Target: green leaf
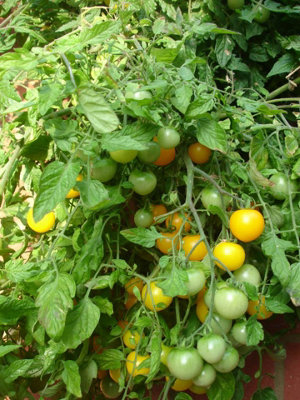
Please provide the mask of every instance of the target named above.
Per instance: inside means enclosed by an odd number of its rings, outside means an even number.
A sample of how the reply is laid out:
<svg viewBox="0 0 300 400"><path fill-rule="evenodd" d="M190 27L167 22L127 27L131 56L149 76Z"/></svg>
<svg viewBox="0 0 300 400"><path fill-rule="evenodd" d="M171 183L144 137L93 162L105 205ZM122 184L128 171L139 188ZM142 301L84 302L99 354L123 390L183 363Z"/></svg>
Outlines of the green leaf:
<svg viewBox="0 0 300 400"><path fill-rule="evenodd" d="M176 400L193 400L193 398L191 396L184 392L183 392L176 394L175 399Z"/></svg>
<svg viewBox="0 0 300 400"><path fill-rule="evenodd" d="M294 313L294 310L287 305L276 300L271 298L267 298L266 301L266 305L267 309L275 313L280 314L290 313Z"/></svg>
<svg viewBox="0 0 300 400"><path fill-rule="evenodd" d="M151 338L150 347L150 351L151 355L150 360L150 371L148 375L147 376L146 383L147 383L151 382L158 372L160 368L161 348L161 335L160 337L161 332L155 331L154 331Z"/></svg>
<svg viewBox="0 0 300 400"><path fill-rule="evenodd" d="M16 360L11 363L6 369L5 373L6 377L5 380L8 384L14 381L21 376L24 376L31 367L34 362L34 359L22 359L20 360Z"/></svg>
<svg viewBox="0 0 300 400"><path fill-rule="evenodd" d="M191 103L188 108L186 112L185 117L187 119L198 119L202 118L205 113L213 109L214 105L214 100L210 98L211 99L205 98L201 98L203 99L198 99Z"/></svg>
<svg viewBox="0 0 300 400"><path fill-rule="evenodd" d="M119 124L119 120L117 116L110 106L103 97L102 95L90 87L84 87L79 89L78 100L80 106L86 116L92 125L95 131L99 133L108 133L112 132L117 129Z"/></svg>
<svg viewBox="0 0 300 400"><path fill-rule="evenodd" d="M79 369L78 365L75 361L69 360L63 362L64 369L61 376L66 386L68 392L72 394L77 397L82 397L81 388L80 389L81 378L79 373Z"/></svg>
<svg viewBox="0 0 300 400"><path fill-rule="evenodd" d="M140 328L148 328L152 327L153 323L152 319L148 317L139 317L135 323L134 324L135 327Z"/></svg>
<svg viewBox="0 0 300 400"><path fill-rule="evenodd" d="M119 131L112 133L112 134L103 136L101 142L103 149L108 151L125 150L144 150L148 148L147 146L149 142L157 134L158 128L157 126L149 123L145 123L135 122L136 123L129 124Z"/></svg>
<svg viewBox="0 0 300 400"><path fill-rule="evenodd" d="M257 288L253 284L246 282L243 283L243 284L247 293L247 297L251 300L257 300L258 298Z"/></svg>
<svg viewBox="0 0 300 400"><path fill-rule="evenodd" d="M74 349L78 347L82 342L90 337L95 329L99 321L100 317L100 311L98 307L93 303L91 299L86 297L77 304L68 314L66 320L65 328L62 336L61 341L67 349Z"/></svg>
<svg viewBox="0 0 300 400"><path fill-rule="evenodd" d="M291 71L295 68L296 64L296 62L294 56L290 53L286 53L275 63L270 71L267 75L267 77L269 77L280 74L285 73L287 73Z"/></svg>
<svg viewBox="0 0 300 400"><path fill-rule="evenodd" d="M41 266L38 264L31 262L24 263L24 261L19 259L15 260L10 260L5 264L5 268L7 272L7 276L10 281L18 283L25 281L32 280L30 279L34 278L38 279L40 275L44 271L41 271Z"/></svg>
<svg viewBox="0 0 300 400"><path fill-rule="evenodd" d="M115 266L120 269L126 270L130 270L130 267L126 261L122 259L113 259L112 261Z"/></svg>
<svg viewBox="0 0 300 400"><path fill-rule="evenodd" d="M159 282L158 286L163 289L164 294L168 296L174 297L178 295L187 295L187 287L185 282L189 281L188 280L188 277L187 272L183 269L178 268L176 265L173 265L170 271L168 271L166 279L160 282Z"/></svg>
<svg viewBox="0 0 300 400"><path fill-rule="evenodd" d="M207 114L205 114L198 119L197 130L196 136L198 141L202 144L209 148L213 150L217 150L224 153L227 151L227 142L225 130L219 125L217 121Z"/></svg>
<svg viewBox="0 0 300 400"><path fill-rule="evenodd" d="M14 52L10 52L0 56L0 70L16 70L29 71L34 70L37 65L39 64L40 60L33 52L28 52L30 51L24 49L15 49Z"/></svg>
<svg viewBox="0 0 300 400"><path fill-rule="evenodd" d="M229 222L227 213L221 208L217 206L213 205L209 205L207 208L207 211L211 213L211 214L218 215L225 227L229 228Z"/></svg>
<svg viewBox="0 0 300 400"><path fill-rule="evenodd" d="M70 275L59 273L51 283L47 282L42 286L40 287L38 296L36 299L36 304L39 308L39 312L38 316L41 324L45 329L47 333L51 338L56 339L60 337L64 330L66 318L69 309L73 307L73 303L72 299L75 295L76 287L74 281Z"/></svg>
<svg viewBox="0 0 300 400"><path fill-rule="evenodd" d="M300 177L300 157L296 162L293 167L293 172L296 176Z"/></svg>
<svg viewBox="0 0 300 400"><path fill-rule="evenodd" d="M104 184L97 180L89 180L91 179L85 181L79 182L76 185L79 189L82 202L85 207L90 210L97 210L103 206L109 199L109 194Z"/></svg>
<svg viewBox="0 0 300 400"><path fill-rule="evenodd" d="M27 297L23 297L22 299L17 299L1 295L0 296L0 325L15 325L19 319L21 317L26 315L32 311L35 310L35 306L32 300Z"/></svg>
<svg viewBox="0 0 300 400"><path fill-rule="evenodd" d="M46 167L41 177L39 190L34 205L34 219L37 221L41 220L45 214L53 210L59 202L63 201L69 191L75 184L81 167L79 162L70 162L66 164L59 161L54 161Z"/></svg>
<svg viewBox="0 0 300 400"><path fill-rule="evenodd" d="M93 379L97 378L98 367L96 362L92 359L90 359L87 365L85 365L83 369L80 370L82 391L85 393L89 393L90 389Z"/></svg>
<svg viewBox="0 0 300 400"><path fill-rule="evenodd" d="M172 63L175 59L179 53L181 45L176 48L167 48L169 49L158 48L152 47L151 51L151 55L155 58L157 62L168 63Z"/></svg>
<svg viewBox="0 0 300 400"><path fill-rule="evenodd" d="M45 161L48 155L49 147L51 140L52 139L45 135L39 135L37 139L26 143L22 148L22 150L21 154L25 157L29 158L30 160Z"/></svg>
<svg viewBox="0 0 300 400"><path fill-rule="evenodd" d="M232 373L222 374L217 373L217 375L216 379L209 389L208 388L207 395L209 400L231 400L234 394L235 390L235 379Z"/></svg>
<svg viewBox="0 0 300 400"><path fill-rule="evenodd" d="M16 350L21 347L23 346L20 345L0 345L0 358L11 352Z"/></svg>
<svg viewBox="0 0 300 400"><path fill-rule="evenodd" d="M62 98L63 94L63 90L62 86L58 83L54 82L50 82L48 83L44 83L42 87L39 90L39 100L38 105L39 111L42 116L46 114L49 108L61 98Z"/></svg>
<svg viewBox="0 0 300 400"><path fill-rule="evenodd" d="M189 106L190 102L193 93L193 89L186 85L182 85L184 86L179 86L175 91L175 97L171 98L171 101L174 106L183 114L185 114Z"/></svg>
<svg viewBox="0 0 300 400"><path fill-rule="evenodd" d="M272 388L268 387L261 390L259 390L252 396L251 400L278 400L278 399L275 393Z"/></svg>
<svg viewBox="0 0 300 400"><path fill-rule="evenodd" d="M76 134L78 133L78 125L77 121L71 119L65 120L58 118L53 118L44 122L44 126L46 130L50 135L57 145L61 150L71 152L72 148L72 144L77 142Z"/></svg>
<svg viewBox="0 0 300 400"><path fill-rule="evenodd" d="M248 320L246 324L247 340L247 345L249 346L253 346L257 345L260 341L264 339L264 331L261 323L257 320L255 316L251 316Z"/></svg>
<svg viewBox="0 0 300 400"><path fill-rule="evenodd" d="M156 230L153 226L149 229L148 229L140 227L136 228L133 228L125 230L123 230L119 233L123 236L129 241L133 243L138 244L144 247L149 248L153 247L155 244L156 240L162 237L162 235L156 231Z"/></svg>
<svg viewBox="0 0 300 400"><path fill-rule="evenodd" d="M291 266L291 269L290 280L287 285L286 289L291 298L291 300L295 306L300 306L300 263L296 263Z"/></svg>
<svg viewBox="0 0 300 400"><path fill-rule="evenodd" d="M92 298L92 301L96 304L99 309L101 314L104 314L113 315L114 310L113 309L113 303L112 303L106 298L100 296L96 296Z"/></svg>
<svg viewBox="0 0 300 400"><path fill-rule="evenodd" d="M226 35L219 37L216 39L215 52L216 57L219 64L222 68L224 68L232 57L232 50L234 49L235 45L235 44L232 38Z"/></svg>
<svg viewBox="0 0 300 400"><path fill-rule="evenodd" d="M111 369L117 369L121 367L121 362L125 360L124 357L123 352L119 350L115 349L106 349L108 350L104 350L101 354L95 356L95 358L98 364L100 369L106 370Z"/></svg>

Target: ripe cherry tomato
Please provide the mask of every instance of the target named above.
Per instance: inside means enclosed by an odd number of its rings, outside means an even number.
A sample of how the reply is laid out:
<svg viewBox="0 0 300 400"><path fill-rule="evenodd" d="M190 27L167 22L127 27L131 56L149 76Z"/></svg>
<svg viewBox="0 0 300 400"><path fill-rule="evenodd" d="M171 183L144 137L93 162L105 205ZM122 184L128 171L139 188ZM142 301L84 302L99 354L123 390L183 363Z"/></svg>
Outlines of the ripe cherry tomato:
<svg viewBox="0 0 300 400"><path fill-rule="evenodd" d="M188 149L188 152L189 156L194 163L199 164L203 164L209 161L209 160L211 156L211 150L198 142L195 143L190 145Z"/></svg>
<svg viewBox="0 0 300 400"><path fill-rule="evenodd" d="M74 189L70 189L70 190L66 196L67 199L70 199L75 198L80 196L80 192ZM81 175L80 173L76 179L76 181L82 181L83 179L82 173Z"/></svg>
<svg viewBox="0 0 300 400"><path fill-rule="evenodd" d="M191 228L191 226L188 220L191 220L187 213L183 214L186 216L184 217L179 214L177 212L167 217L165 224L168 229L172 229L173 231L178 232L183 224L184 221L186 221L184 224L183 232L189 232Z"/></svg>
<svg viewBox="0 0 300 400"><path fill-rule="evenodd" d="M134 217L134 221L137 227L142 227L146 228L153 224L153 214L149 211L144 209L140 209L135 213Z"/></svg>
<svg viewBox="0 0 300 400"><path fill-rule="evenodd" d="M44 233L47 232L52 229L55 223L55 215L53 211L50 211L52 212L46 214L40 221L36 222L33 217L33 208L32 208L28 211L27 218L27 223L30 228L36 232L40 233Z"/></svg>
<svg viewBox="0 0 300 400"><path fill-rule="evenodd" d="M218 314L223 317L229 319L237 319L244 315L247 310L248 306L248 299L246 295L240 290L236 288L232 287L223 287L225 288L218 289L215 294L214 301L215 308Z"/></svg>
<svg viewBox="0 0 300 400"><path fill-rule="evenodd" d="M125 285L125 289L129 295L133 295L134 297L134 293L133 291L134 287L137 287L140 292L141 292L144 285L144 283L142 279L138 277L132 277Z"/></svg>
<svg viewBox="0 0 300 400"><path fill-rule="evenodd" d="M239 355L238 351L234 348L230 346L228 346L221 360L213 365L213 366L218 372L222 373L226 373L230 372L237 367L237 366L239 362Z"/></svg>
<svg viewBox="0 0 300 400"><path fill-rule="evenodd" d="M171 163L175 158L176 152L175 153L175 148L168 149L160 148L160 153L159 157L154 163L155 165L160 166L165 166ZM153 140L157 142L157 137L153 137L155 138Z"/></svg>
<svg viewBox="0 0 300 400"><path fill-rule="evenodd" d="M209 186L204 188L201 192L201 201L204 207L207 209L211 206L216 206L222 209L222 208L227 207L231 200L229 196L225 195L221 195L219 191L213 186Z"/></svg>
<svg viewBox="0 0 300 400"><path fill-rule="evenodd" d="M203 241L202 241L194 248L194 247L201 238L201 236L199 235L188 235L183 238L182 243L182 248L184 251L187 258L189 255L189 260L192 261L200 261L204 258L207 253L207 249ZM193 247L194 249L192 252Z"/></svg>
<svg viewBox="0 0 300 400"><path fill-rule="evenodd" d="M147 146L148 147L146 150L142 150L138 152L138 157L140 161L147 164L150 163L154 162L159 158L160 154L160 148L159 144L153 141L151 142L149 142Z"/></svg>
<svg viewBox="0 0 300 400"><path fill-rule="evenodd" d="M142 299L146 307L150 310L154 311L154 309L158 312L168 307L172 302L173 298L164 294L162 289L158 286L157 287L157 282L151 282L149 288L147 284L143 287L142 294Z"/></svg>
<svg viewBox="0 0 300 400"><path fill-rule="evenodd" d="M203 323L204 323L209 311L209 310L205 302L203 296L198 302L197 300L196 312L198 319Z"/></svg>
<svg viewBox="0 0 300 400"><path fill-rule="evenodd" d="M258 287L261 281L261 277L259 272L256 267L250 264L244 264L244 265L234 272L234 276L237 281L242 282L246 282Z"/></svg>
<svg viewBox="0 0 300 400"><path fill-rule="evenodd" d="M245 252L242 246L238 244L230 242L221 242L214 248L213 255L226 266L228 270L233 271L241 267L245 260ZM220 268L224 270L225 269L221 264L216 261L216 265Z"/></svg>
<svg viewBox="0 0 300 400"><path fill-rule="evenodd" d="M184 380L176 378L172 386L171 387L174 391L178 391L179 392L187 390L192 384L192 380ZM166 381L168 381L170 379L167 375L166 377Z"/></svg>
<svg viewBox="0 0 300 400"><path fill-rule="evenodd" d="M110 158L104 158L100 159L97 159L92 161L91 166L91 178L94 179L98 180L103 183L110 181L115 175L117 170L117 163L113 160Z"/></svg>
<svg viewBox="0 0 300 400"><path fill-rule="evenodd" d="M118 163L125 164L131 162L137 156L138 152L135 150L119 150L111 152L110 151L110 155L112 159Z"/></svg>
<svg viewBox="0 0 300 400"><path fill-rule="evenodd" d="M226 343L221 335L213 334L211 333L199 339L197 343L197 348L200 355L205 361L211 364L215 363L221 360L225 352L226 348ZM203 385L198 384L201 386Z"/></svg>
<svg viewBox="0 0 300 400"><path fill-rule="evenodd" d="M240 322L236 322L232 328L231 333L234 340L239 343L246 346L247 342L246 322L242 321Z"/></svg>
<svg viewBox="0 0 300 400"><path fill-rule="evenodd" d="M135 295L129 295L126 302L125 303L125 308L128 310L132 308L137 302L138 300Z"/></svg>
<svg viewBox="0 0 300 400"><path fill-rule="evenodd" d="M256 7L255 6L254 12L255 10L255 15L254 19L256 22L263 23L265 22L269 19L270 15L270 11L261 5L260 5Z"/></svg>
<svg viewBox="0 0 300 400"><path fill-rule="evenodd" d="M161 355L160 359L161 363L162 363L167 366L167 357L170 352L172 349L171 347L167 346L162 343L161 346Z"/></svg>
<svg viewBox="0 0 300 400"><path fill-rule="evenodd" d="M153 217L153 218L157 219L158 217L167 213L167 209L163 204L160 204L156 205L151 205L151 209ZM155 223L161 223L158 218L158 221Z"/></svg>
<svg viewBox="0 0 300 400"><path fill-rule="evenodd" d="M149 355L143 356L136 353L136 351L131 351L128 355L126 359L126 368L128 373L134 377L140 375L148 375L150 371L149 367L145 367L139 368L139 367L144 361L150 358L150 356Z"/></svg>
<svg viewBox="0 0 300 400"><path fill-rule="evenodd" d="M119 385L115 382L109 377L106 377L100 381L100 389L104 396L108 399L115 399L119 397L120 395L120 389Z"/></svg>
<svg viewBox="0 0 300 400"><path fill-rule="evenodd" d="M123 341L125 346L131 349L135 349L139 343L141 339L141 335L136 331L132 331L128 329L124 334L123 337Z"/></svg>
<svg viewBox="0 0 300 400"><path fill-rule="evenodd" d="M279 172L275 174L269 179L273 185L269 188L270 192L275 199L279 200L283 200L288 199L289 195L288 181L288 177L283 173ZM294 198L297 190L297 186L295 182L290 180L290 187L292 198Z"/></svg>
<svg viewBox="0 0 300 400"><path fill-rule="evenodd" d="M193 384L198 386L207 387L209 386L215 381L216 377L216 372L214 368L209 364L205 364L199 376L198 376L193 380Z"/></svg>
<svg viewBox="0 0 300 400"><path fill-rule="evenodd" d="M232 10L239 9L243 7L244 5L244 0L227 0L228 9L229 7Z"/></svg>
<svg viewBox="0 0 300 400"><path fill-rule="evenodd" d="M135 171L132 171L129 177L129 182L132 183L134 192L135 192L141 195L146 195L151 193L155 188L157 184L157 180L155 175L150 171L146 172L146 171L133 170Z"/></svg>
<svg viewBox="0 0 300 400"><path fill-rule="evenodd" d="M206 393L208 388L206 387L196 386L198 385L193 384L189 389L189 391L195 394L204 394Z"/></svg>
<svg viewBox="0 0 300 400"><path fill-rule="evenodd" d="M258 320L262 320L270 318L273 314L273 313L266 308L265 301L265 296L263 295L262 294L258 300L251 300L249 301L249 305L247 311L249 315L256 315L256 316Z"/></svg>
<svg viewBox="0 0 300 400"><path fill-rule="evenodd" d="M119 381L119 379L121 375L121 371L119 367L118 369L111 369L109 370L109 374L112 380L114 380L117 384Z"/></svg>
<svg viewBox="0 0 300 400"><path fill-rule="evenodd" d="M177 146L180 142L180 136L178 132L174 129L171 127L163 127L165 128L160 128L157 135L157 141L160 146L165 149L171 149Z"/></svg>
<svg viewBox="0 0 300 400"><path fill-rule="evenodd" d="M157 239L156 242L156 247L164 254L169 254L169 252L172 252L172 249L174 245L174 249L179 247L178 238L176 235L176 232L169 233L165 232L166 233L161 233L163 237L164 238Z"/></svg>
<svg viewBox="0 0 300 400"><path fill-rule="evenodd" d="M198 352L195 348L177 348L171 350L167 358L167 364L170 371L172 375L179 379L186 380L191 380L200 374L203 366L203 361Z"/></svg>
<svg viewBox="0 0 300 400"><path fill-rule="evenodd" d="M244 209L242 210L238 210L233 213L230 218L230 229L233 235L238 239L244 242L250 242L258 238L262 233L264 229L265 225L264 219L262 215L259 211L252 209Z"/></svg>

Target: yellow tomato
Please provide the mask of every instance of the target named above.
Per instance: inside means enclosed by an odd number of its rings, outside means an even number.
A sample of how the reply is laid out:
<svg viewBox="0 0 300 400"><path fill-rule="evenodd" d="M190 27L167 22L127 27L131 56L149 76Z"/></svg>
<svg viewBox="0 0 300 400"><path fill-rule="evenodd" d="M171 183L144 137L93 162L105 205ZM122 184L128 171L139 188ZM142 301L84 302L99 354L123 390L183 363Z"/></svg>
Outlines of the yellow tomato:
<svg viewBox="0 0 300 400"><path fill-rule="evenodd" d="M213 255L227 267L231 271L237 270L239 268L244 264L245 258L245 252L242 246L238 244L231 242L221 242L214 248ZM220 268L224 270L224 268L221 264L216 261L216 265Z"/></svg>
<svg viewBox="0 0 300 400"><path fill-rule="evenodd" d="M140 292L141 292L144 285L144 284L141 278L137 277L132 277L125 285L125 289L129 295L134 295L133 289L135 288L133 287L137 287Z"/></svg>
<svg viewBox="0 0 300 400"><path fill-rule="evenodd" d="M55 223L55 215L53 211L50 212L45 215L44 216L40 221L36 222L33 217L33 208L31 208L28 213L27 216L27 223L30 228L36 232L40 233L44 233L47 232L52 229Z"/></svg>
<svg viewBox="0 0 300 400"><path fill-rule="evenodd" d="M161 355L160 359L161 363L162 363L167 366L167 359L168 355L172 349L172 348L163 344L161 344Z"/></svg>
<svg viewBox="0 0 300 400"><path fill-rule="evenodd" d="M177 213L171 214L173 215L168 216L165 222L167 228L169 229L173 229L173 231L178 232L180 229L183 223L184 219L180 214L176 212ZM188 220L192 220L188 216L186 212L185 214L185 221L184 225L183 232L189 232L191 228L191 226Z"/></svg>
<svg viewBox="0 0 300 400"><path fill-rule="evenodd" d="M162 289L161 288L157 286L157 282L151 282L149 286L145 285L142 291L142 298L145 305L148 309L153 311L155 309L156 311L160 311L168 307L171 303L173 299L173 298L164 294ZM160 304L159 306L157 305Z"/></svg>
<svg viewBox="0 0 300 400"><path fill-rule="evenodd" d="M188 235L183 238L183 240L182 240L182 248L184 251L185 252L186 258L189 255L189 259L190 261L201 261L205 256L207 254L207 249L203 241L197 244L197 243L201 239L201 236L200 235ZM195 245L197 244L197 246L194 248ZM192 253L190 254L191 251L192 251ZM194 248L193 252L192 250Z"/></svg>
<svg viewBox="0 0 300 400"><path fill-rule="evenodd" d="M131 349L135 349L139 343L141 339L141 335L136 331L132 331L128 329L124 334L123 337L123 341L125 346Z"/></svg>
<svg viewBox="0 0 300 400"><path fill-rule="evenodd" d="M204 323L206 318L209 311L208 307L207 306L204 301L204 297L201 297L199 301L197 301L196 312L196 314L199 320L203 323Z"/></svg>
<svg viewBox="0 0 300 400"><path fill-rule="evenodd" d="M126 361L126 368L129 374L133 376L134 377L138 375L148 375L150 371L150 369L146 367L140 368L139 369L140 364L151 357L149 355L143 356L138 354L134 351L132 351L132 352L128 354Z"/></svg>
<svg viewBox="0 0 300 400"><path fill-rule="evenodd" d="M264 219L261 213L254 209L242 209L236 211L231 215L230 220L230 229L233 235L238 239L244 242L250 242L258 238L262 233L264 229L265 224Z"/></svg>
<svg viewBox="0 0 300 400"><path fill-rule="evenodd" d="M112 380L114 380L117 384L119 381L119 377L120 379L121 372L120 368L116 369L113 369L109 370L109 374Z"/></svg>
<svg viewBox="0 0 300 400"><path fill-rule="evenodd" d="M159 204L155 205L151 205L151 209L153 217L154 218L156 218L162 215L167 213L167 208L162 204Z"/></svg>
<svg viewBox="0 0 300 400"><path fill-rule="evenodd" d="M80 196L80 192L74 189L71 189L66 196L67 199L70 199L75 198ZM82 174L79 174L76 180L77 181L82 181L83 179L83 178Z"/></svg>
<svg viewBox="0 0 300 400"><path fill-rule="evenodd" d="M248 304L248 308L247 311L249 315L256 315L257 320L264 320L269 318L274 314L266 308L265 301L265 296L263 295L262 294L258 300L250 300Z"/></svg>
<svg viewBox="0 0 300 400"><path fill-rule="evenodd" d="M188 389L192 386L193 383L192 380L184 380L177 378L174 382L172 386L171 387L174 391L178 391L178 392L187 390ZM167 375L166 377L166 381L168 381L170 379Z"/></svg>
<svg viewBox="0 0 300 400"><path fill-rule="evenodd" d="M193 393L196 394L205 394L208 388L206 387L199 386L193 385L188 389Z"/></svg>

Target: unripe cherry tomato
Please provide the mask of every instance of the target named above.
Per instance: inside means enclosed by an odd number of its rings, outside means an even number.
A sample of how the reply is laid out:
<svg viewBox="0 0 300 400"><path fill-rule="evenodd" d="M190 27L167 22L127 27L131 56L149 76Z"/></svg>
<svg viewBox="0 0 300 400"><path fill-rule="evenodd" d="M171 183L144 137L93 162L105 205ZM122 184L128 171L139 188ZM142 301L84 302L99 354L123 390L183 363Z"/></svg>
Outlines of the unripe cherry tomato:
<svg viewBox="0 0 300 400"><path fill-rule="evenodd" d="M256 267L250 264L244 264L244 265L234 272L234 276L237 281L249 283L257 287L258 287L261 281L261 277L259 272Z"/></svg>
<svg viewBox="0 0 300 400"><path fill-rule="evenodd" d="M223 287L225 288L218 289L215 294L214 301L215 308L218 314L223 317L229 319L237 319L243 316L247 310L248 306L248 299L246 295L240 290L236 288L232 287Z"/></svg>
<svg viewBox="0 0 300 400"><path fill-rule="evenodd" d="M179 392L187 390L192 384L192 380L184 380L176 378L172 386L171 387L174 391L178 391ZM168 381L170 379L167 375L166 377L166 381Z"/></svg>
<svg viewBox="0 0 300 400"><path fill-rule="evenodd" d="M255 10L255 15L254 19L256 22L263 23L265 22L269 19L270 15L270 11L261 5L260 5L256 7L255 6L254 12Z"/></svg>
<svg viewBox="0 0 300 400"><path fill-rule="evenodd" d="M97 159L92 161L91 166L91 178L94 179L98 180L103 183L105 183L109 181L115 176L117 169L117 163L113 160L110 158L100 158L102 159Z"/></svg>
<svg viewBox="0 0 300 400"><path fill-rule="evenodd" d="M230 372L237 367L237 366L239 362L239 354L237 350L234 347L228 346L224 354L222 359L218 362L212 365L218 372L222 373L226 373Z"/></svg>
<svg viewBox="0 0 300 400"><path fill-rule="evenodd" d="M159 157L160 155L160 148L159 144L153 141L148 143L148 147L146 150L142 150L138 152L138 157L140 161L147 164L155 162Z"/></svg>
<svg viewBox="0 0 300 400"><path fill-rule="evenodd" d="M206 387L198 386L194 384L189 388L189 391L195 394L204 394L206 393L208 388Z"/></svg>
<svg viewBox="0 0 300 400"><path fill-rule="evenodd" d="M264 219L262 215L259 211L252 209L241 209L243 210L238 210L233 213L230 218L230 229L233 235L238 239L244 242L250 242L258 238L262 233L264 229L265 225Z"/></svg>
<svg viewBox="0 0 300 400"><path fill-rule="evenodd" d="M193 380L193 384L198 386L207 387L209 386L215 381L216 377L216 372L214 368L209 364L205 364L199 376L198 376Z"/></svg>
<svg viewBox="0 0 300 400"><path fill-rule="evenodd" d="M155 188L157 184L157 179L153 172L149 171L140 171L136 169L131 172L131 173L129 177L129 182L133 184L133 189L136 193L144 196L150 194Z"/></svg>
<svg viewBox="0 0 300 400"><path fill-rule="evenodd" d="M227 0L228 9L229 7L232 10L234 10L242 8L244 5L244 0Z"/></svg>
<svg viewBox="0 0 300 400"><path fill-rule="evenodd" d="M150 226L153 222L153 216L151 212L147 210L143 209L138 209L134 216L134 221L137 227L142 227L146 228Z"/></svg>
<svg viewBox="0 0 300 400"><path fill-rule="evenodd" d="M186 380L191 380L200 374L203 366L203 361L197 350L194 348L173 348L170 352L167 358L167 364L170 371L172 375L179 379Z"/></svg>
<svg viewBox="0 0 300 400"><path fill-rule="evenodd" d="M161 346L161 354L160 359L161 363L163 363L166 367L167 365L167 359L168 355L172 349L171 347L167 346L162 343Z"/></svg>
<svg viewBox="0 0 300 400"><path fill-rule="evenodd" d="M208 162L211 156L211 150L207 147L203 145L198 142L195 143L190 145L188 149L188 152L189 156L194 163L199 164L203 164Z"/></svg>
<svg viewBox="0 0 300 400"><path fill-rule="evenodd" d="M221 335L213 334L208 334L199 339L197 343L197 348L199 353L203 359L207 362L211 364L215 363L221 360L225 352L226 348L226 343ZM202 383L198 385L203 386Z"/></svg>
<svg viewBox="0 0 300 400"><path fill-rule="evenodd" d="M157 135L157 141L160 146L165 149L171 149L177 146L180 142L180 136L178 132L174 129L170 127L163 127L165 128L160 128Z"/></svg>
<svg viewBox="0 0 300 400"><path fill-rule="evenodd" d="M119 150L115 151L109 152L112 159L118 163L125 164L131 162L137 156L138 152L135 150Z"/></svg>

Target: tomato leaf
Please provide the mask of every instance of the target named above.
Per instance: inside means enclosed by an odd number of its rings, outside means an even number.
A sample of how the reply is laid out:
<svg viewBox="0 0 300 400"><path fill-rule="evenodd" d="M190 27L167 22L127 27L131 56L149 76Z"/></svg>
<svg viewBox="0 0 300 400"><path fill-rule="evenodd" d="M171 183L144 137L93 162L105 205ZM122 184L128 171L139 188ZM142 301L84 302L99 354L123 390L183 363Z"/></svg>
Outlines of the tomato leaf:
<svg viewBox="0 0 300 400"><path fill-rule="evenodd" d="M82 342L90 337L95 329L99 321L100 317L100 311L98 307L93 303L91 299L86 297L77 304L74 309L69 312L66 319L65 329L61 338L61 342L64 344L66 349L74 349L78 347Z"/></svg>
<svg viewBox="0 0 300 400"><path fill-rule="evenodd" d="M92 125L95 131L99 133L108 133L112 132L117 129L119 124L119 120L117 116L110 106L105 100L100 93L96 92L93 88L89 87L84 87L79 90L78 98L79 104L84 113Z"/></svg>
<svg viewBox="0 0 300 400"><path fill-rule="evenodd" d="M247 295L247 297L251 300L257 300L258 298L257 287L252 284L247 282L243 282L243 284L245 288Z"/></svg>
<svg viewBox="0 0 300 400"><path fill-rule="evenodd" d="M235 379L232 373L222 374L217 373L217 375L216 379L209 389L208 388L207 395L209 400L231 400L234 394L235 390Z"/></svg>
<svg viewBox="0 0 300 400"><path fill-rule="evenodd" d="M287 285L286 289L290 296L292 301L295 306L300 306L300 263L296 263L291 266L291 273L290 280Z"/></svg>
<svg viewBox="0 0 300 400"><path fill-rule="evenodd" d="M100 369L106 370L111 369L117 369L121 367L121 362L125 360L123 353L119 350L115 349L108 349L106 350L105 350L100 354L95 355L95 360L96 360L98 364Z"/></svg>
<svg viewBox="0 0 300 400"><path fill-rule="evenodd" d="M179 393L175 396L175 400L193 400L191 396L189 394L182 392L183 393Z"/></svg>
<svg viewBox="0 0 300 400"><path fill-rule="evenodd" d="M51 338L56 339L60 337L64 330L66 318L68 310L73 307L73 303L72 299L75 295L76 286L73 279L70 275L59 273L53 281L47 282L40 287L38 296L36 299L36 304L39 308L39 320L41 324L45 329L47 333Z"/></svg>
<svg viewBox="0 0 300 400"><path fill-rule="evenodd" d="M79 188L80 194L83 204L87 209L92 210L98 210L109 201L109 194L107 190L103 184L97 180L89 180L85 181L79 182L78 181L77 186Z"/></svg>
<svg viewBox="0 0 300 400"><path fill-rule="evenodd" d="M0 295L0 320L2 325L12 325L16 324L19 318L26 315L35 309L35 306L32 300L28 297L24 297L21 299L11 298L6 296Z"/></svg>
<svg viewBox="0 0 300 400"><path fill-rule="evenodd" d="M279 314L290 313L294 313L294 310L287 305L276 300L271 298L267 298L266 301L266 305L267 309L275 313Z"/></svg>
<svg viewBox="0 0 300 400"><path fill-rule="evenodd" d="M113 313L113 303L110 302L107 298L99 296L96 296L92 298L92 300L97 306L100 310L101 313L104 314L112 315Z"/></svg>
<svg viewBox="0 0 300 400"><path fill-rule="evenodd" d="M160 368L161 348L161 339L160 332L158 331L154 331L151 339L150 346L150 351L151 355L150 362L150 371L147 377L146 382L147 383L151 382L151 381L156 375Z"/></svg>
<svg viewBox="0 0 300 400"><path fill-rule="evenodd" d="M81 381L81 377L80 377L78 364L74 361L70 360L66 361L63 361L64 370L63 371L61 376L64 382L69 393L70 393L77 397L82 397L80 385Z"/></svg>
<svg viewBox="0 0 300 400"><path fill-rule="evenodd" d="M268 387L258 391L252 396L251 400L277 400L277 397L275 393L272 388Z"/></svg>
<svg viewBox="0 0 300 400"><path fill-rule="evenodd" d="M54 161L46 167L40 179L39 191L34 204L34 217L35 221L41 220L45 214L53 210L59 202L63 201L70 189L74 186L81 167L79 161L71 162L65 164L59 161Z"/></svg>
<svg viewBox="0 0 300 400"><path fill-rule="evenodd" d="M200 98L191 103L188 107L185 116L185 118L189 120L202 118L204 114L213 109L214 105L214 100L211 98Z"/></svg>
<svg viewBox="0 0 300 400"><path fill-rule="evenodd" d="M208 113L198 118L197 131L196 135L198 142L213 150L217 150L224 153L227 151L227 140L225 130L220 126L216 120L212 118Z"/></svg>
<svg viewBox="0 0 300 400"><path fill-rule="evenodd" d="M260 341L264 339L264 331L261 323L257 321L256 317L255 316L251 316L248 320L246 325L247 339L247 345L252 346L253 346L257 345Z"/></svg>
<svg viewBox="0 0 300 400"><path fill-rule="evenodd" d="M186 282L188 281L188 276L186 271L175 266L172 266L171 270L169 271L168 272L166 279L158 283L158 285L163 291L165 295L173 297L180 295L187 295L187 287L185 283Z"/></svg>
<svg viewBox="0 0 300 400"><path fill-rule="evenodd" d="M83 369L80 370L81 382L81 388L84 393L89 393L90 389L93 379L97 378L98 367L96 362L92 359L90 359Z"/></svg>
<svg viewBox="0 0 300 400"><path fill-rule="evenodd" d="M129 241L133 243L138 244L144 247L149 248L153 247L154 246L157 239L162 237L162 235L156 231L156 230L153 226L149 229L139 227L137 228L133 228L125 230L122 230L120 233Z"/></svg>

